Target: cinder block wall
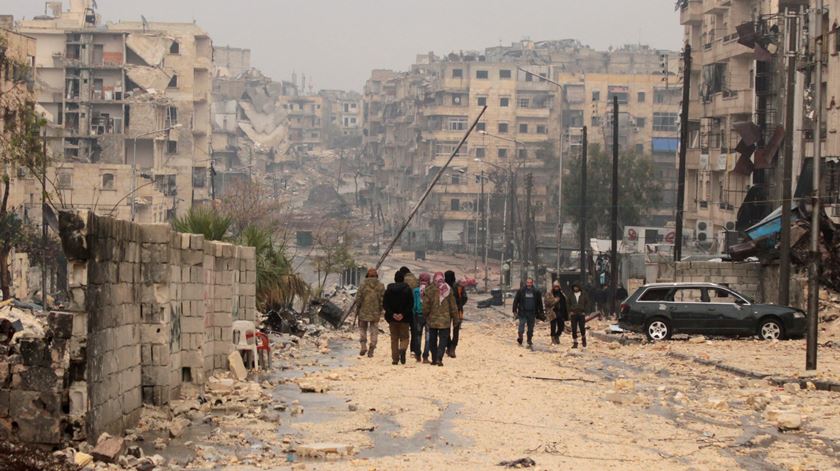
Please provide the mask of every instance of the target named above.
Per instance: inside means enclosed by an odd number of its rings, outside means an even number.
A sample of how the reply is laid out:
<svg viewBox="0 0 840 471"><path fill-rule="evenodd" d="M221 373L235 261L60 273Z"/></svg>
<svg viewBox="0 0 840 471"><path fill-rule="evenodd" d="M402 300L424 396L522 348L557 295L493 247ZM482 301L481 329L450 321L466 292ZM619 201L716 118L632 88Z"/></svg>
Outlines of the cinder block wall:
<svg viewBox="0 0 840 471"><path fill-rule="evenodd" d="M740 292L753 298L759 303L777 303L779 290L779 265L763 265L757 262L694 262L664 263L658 265L658 282L712 282L725 284ZM804 284L804 278L795 274L790 280L790 304L795 307L804 308L805 299L803 295Z"/></svg>
<svg viewBox="0 0 840 471"><path fill-rule="evenodd" d="M142 402L161 405L178 397L183 382L202 384L214 369L227 369L227 356L232 349L231 323L237 319L256 320L255 294L256 266L254 249L204 240L203 236L177 233L165 225L140 225L84 213L87 248L91 256L85 263L71 262L71 293L74 299L83 299L84 310L77 315L86 328L86 372L88 403L88 434L93 437L105 432L117 434L137 423Z"/></svg>

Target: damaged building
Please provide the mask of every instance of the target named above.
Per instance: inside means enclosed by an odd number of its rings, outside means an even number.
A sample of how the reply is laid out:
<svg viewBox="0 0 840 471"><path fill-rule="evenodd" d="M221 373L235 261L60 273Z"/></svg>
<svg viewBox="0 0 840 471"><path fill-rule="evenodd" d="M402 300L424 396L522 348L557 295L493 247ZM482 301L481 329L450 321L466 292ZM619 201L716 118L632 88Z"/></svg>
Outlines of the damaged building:
<svg viewBox="0 0 840 471"><path fill-rule="evenodd" d="M386 227L395 227L444 162L484 106L488 109L468 142L464 145L424 207L417 229L430 231L434 242L469 251L481 236L482 186L490 204L489 239L493 248L501 248L508 174L515 174L518 187L516 210L506 214L509 226L524 227L524 214L533 213L536 238L531 245L556 246L559 158L580 155L582 127L589 126L589 143L606 148L611 141L610 116L612 96L620 97L621 151L651 156L663 180L675 176L678 130L679 86L675 76L678 65L675 51L659 51L643 46L627 46L609 51L597 51L573 40L539 42L523 41L478 52L459 52L440 57L432 53L419 55L409 71L375 70L365 85L363 155L374 182L368 191L376 207L381 209ZM671 218L674 211L664 205L673 201L674 186L666 186L662 207L655 210L651 223L662 224ZM528 174L532 179L530 211L526 198ZM523 237L510 233L508 239Z"/></svg>
<svg viewBox="0 0 840 471"><path fill-rule="evenodd" d="M137 221L164 222L209 198L210 107L212 44L208 35L194 24L133 22L103 23L90 0L73 0L66 11L60 2L49 2L50 13L17 23L17 30L36 39L37 99L49 123L47 137L51 164L49 173L61 205L66 208L85 209L129 219L133 210ZM13 203L39 219L38 189L34 179L21 175L25 188L23 197ZM137 173L132 177L131 168L136 161Z"/></svg>

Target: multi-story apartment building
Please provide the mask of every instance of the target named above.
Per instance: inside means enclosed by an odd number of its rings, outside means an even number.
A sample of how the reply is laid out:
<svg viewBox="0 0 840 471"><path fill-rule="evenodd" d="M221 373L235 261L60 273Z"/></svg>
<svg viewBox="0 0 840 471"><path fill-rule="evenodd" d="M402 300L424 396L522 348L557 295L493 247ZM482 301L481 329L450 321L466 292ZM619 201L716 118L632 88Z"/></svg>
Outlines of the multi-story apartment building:
<svg viewBox="0 0 840 471"><path fill-rule="evenodd" d="M777 157L784 131L784 58L786 31L781 2L767 2L755 0L735 0L728 2L713 0L682 0L680 4L680 20L685 29L685 37L692 50L691 87L685 204L685 228L695 229L695 239L686 241L688 245L709 253L726 250L728 233L744 229L757 221L749 215L763 215L773 209L781 194L780 169L782 160ZM798 172L801 165L801 124L794 125L794 171ZM798 110L794 115L795 123L802 123ZM757 204L764 207L752 209Z"/></svg>
<svg viewBox="0 0 840 471"><path fill-rule="evenodd" d="M554 240L557 221L559 154L567 156L580 152L580 128L590 125L590 143L605 143L607 101L614 93L623 97L622 112L633 117L632 126L622 130L622 151L663 152L666 171L674 173L677 130L674 123L679 105L663 76L660 51L634 46L601 53L573 41L523 42L507 47L488 48L484 53L459 53L440 58L431 53L419 56L409 72L374 70L366 85L364 96L364 154L374 179L369 193L383 209L386 223L397 224L448 157L485 105L486 111L474 132L426 203L416 226L433 231L433 239L443 244L469 246L482 226L478 220L482 185L490 197L491 230L499 235L507 185L504 180L512 172L518 181L518 203L507 228L523 226L525 210L525 175L532 174L531 203L537 232L547 244ZM674 52L663 52L673 66L677 65Z"/></svg>
<svg viewBox="0 0 840 471"><path fill-rule="evenodd" d="M53 161L51 170L58 200L66 207L90 209L129 219L133 206L138 222L162 222L187 210L191 205L208 199L208 180L210 116L209 101L211 82L210 72L212 49L210 38L195 24L121 22L102 25L91 0L72 1L69 10L63 12L58 2L52 2L53 14L18 23L18 30L37 39L36 67L40 76L37 85L38 101L49 121L48 143Z"/></svg>
<svg viewBox="0 0 840 471"><path fill-rule="evenodd" d="M330 147L346 147L359 144L362 133L362 98L360 94L352 91L334 90L323 90L318 93L324 100L323 126L325 143Z"/></svg>

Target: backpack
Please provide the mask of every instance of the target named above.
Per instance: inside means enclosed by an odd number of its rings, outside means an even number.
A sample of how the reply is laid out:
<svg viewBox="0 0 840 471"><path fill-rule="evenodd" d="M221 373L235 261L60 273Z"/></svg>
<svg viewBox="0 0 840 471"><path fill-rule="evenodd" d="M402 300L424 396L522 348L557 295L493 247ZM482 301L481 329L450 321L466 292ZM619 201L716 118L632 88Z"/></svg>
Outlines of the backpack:
<svg viewBox="0 0 840 471"><path fill-rule="evenodd" d="M419 287L413 289L414 302L413 309L415 316L422 317L422 300Z"/></svg>

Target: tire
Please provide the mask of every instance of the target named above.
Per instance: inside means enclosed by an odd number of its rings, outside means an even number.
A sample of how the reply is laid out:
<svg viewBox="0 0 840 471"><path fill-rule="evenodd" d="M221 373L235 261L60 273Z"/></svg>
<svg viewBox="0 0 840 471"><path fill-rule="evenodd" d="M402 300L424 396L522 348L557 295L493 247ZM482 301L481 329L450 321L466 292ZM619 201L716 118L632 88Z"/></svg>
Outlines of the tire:
<svg viewBox="0 0 840 471"><path fill-rule="evenodd" d="M670 322L666 319L661 317L650 319L645 325L645 333L649 341L654 341L669 340L673 333Z"/></svg>
<svg viewBox="0 0 840 471"><path fill-rule="evenodd" d="M772 318L765 318L760 321L757 334L762 340L784 340L785 338L784 328L779 320Z"/></svg>

